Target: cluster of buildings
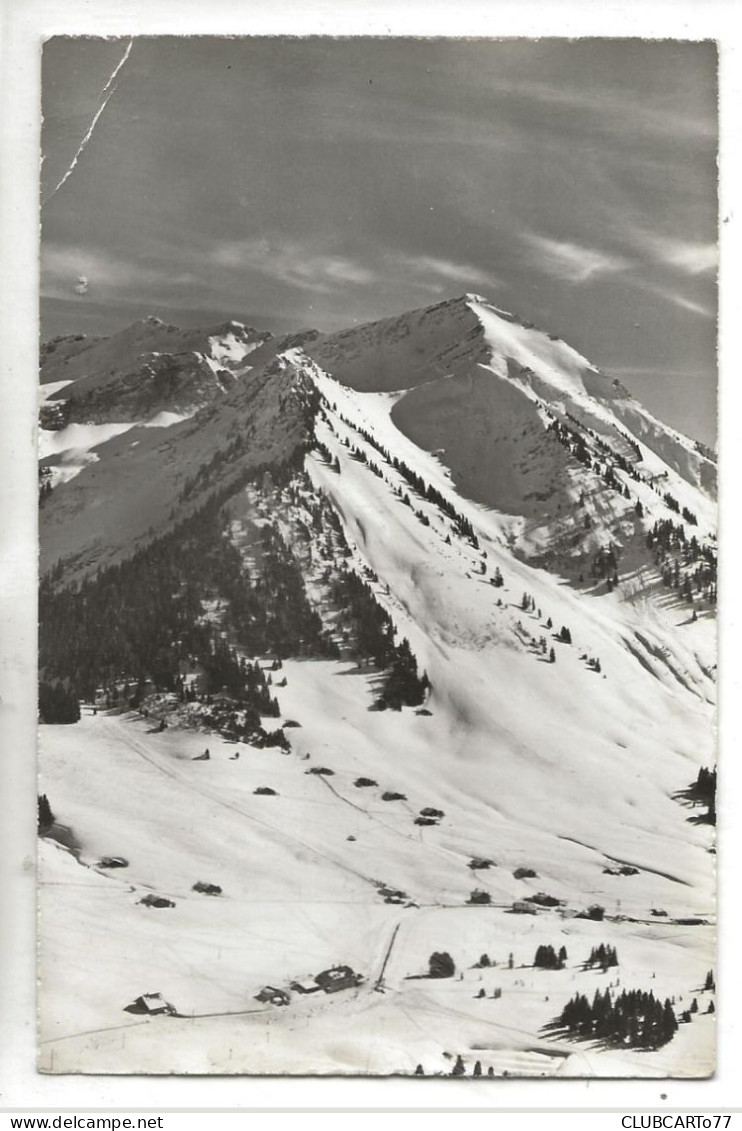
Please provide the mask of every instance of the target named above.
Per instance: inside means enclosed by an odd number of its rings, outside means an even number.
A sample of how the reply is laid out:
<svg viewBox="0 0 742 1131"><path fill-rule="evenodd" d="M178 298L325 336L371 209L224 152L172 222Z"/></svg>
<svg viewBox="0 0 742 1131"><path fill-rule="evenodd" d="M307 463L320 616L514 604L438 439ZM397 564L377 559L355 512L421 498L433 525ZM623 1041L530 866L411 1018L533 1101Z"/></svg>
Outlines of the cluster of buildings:
<svg viewBox="0 0 742 1131"><path fill-rule="evenodd" d="M346 965L337 965L319 973L314 977L291 982L290 990L302 995L323 991L327 993L333 993L358 986L364 980L362 975L354 972L352 968ZM257 1001L281 1006L290 1004L291 996L287 990L265 985L256 996Z"/></svg>

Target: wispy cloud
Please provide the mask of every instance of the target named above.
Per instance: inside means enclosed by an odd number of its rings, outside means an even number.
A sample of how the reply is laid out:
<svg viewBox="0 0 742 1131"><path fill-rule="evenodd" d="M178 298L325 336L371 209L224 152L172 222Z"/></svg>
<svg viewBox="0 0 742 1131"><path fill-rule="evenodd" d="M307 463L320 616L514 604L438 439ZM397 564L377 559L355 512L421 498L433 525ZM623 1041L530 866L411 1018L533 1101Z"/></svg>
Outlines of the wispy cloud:
<svg viewBox="0 0 742 1131"><path fill-rule="evenodd" d="M548 108L561 107L584 119L588 116L599 122L603 130L623 135L634 134L638 131L664 139L669 135L687 139L713 137L714 125L707 116L696 113L681 113L666 100L647 101L626 89L608 86L601 88L589 82L586 86L555 84L536 79L520 78L511 81L508 92L517 98L542 104Z"/></svg>
<svg viewBox="0 0 742 1131"><path fill-rule="evenodd" d="M367 285L377 280L375 273L363 264L346 256L328 253L297 241L281 241L264 238L237 241L220 245L213 251L211 258L217 265L230 268L251 270L292 286L324 293L350 285L358 286Z"/></svg>
<svg viewBox="0 0 742 1131"><path fill-rule="evenodd" d="M84 279L86 288L93 279L98 286L119 286L135 280L136 270L132 265L113 258L109 255L86 248L59 244L47 244L42 251L41 265L42 285L47 293L52 289L61 289L66 292L73 285L81 285Z"/></svg>
<svg viewBox="0 0 742 1131"><path fill-rule="evenodd" d="M399 252L388 248L371 248L362 255L350 255L322 246L317 242L288 241L278 237L266 237L221 244L211 252L210 262L227 269L252 271L290 286L326 294L339 292L348 287L365 287L388 280L405 280L422 289L437 293L445 283L474 284L490 287L501 286L500 281L478 266L441 257Z"/></svg>
<svg viewBox="0 0 742 1131"><path fill-rule="evenodd" d="M473 283L490 287L498 287L503 284L496 277L472 264L462 263L439 257L407 255L391 256L394 267L414 276L443 280L462 284Z"/></svg>
<svg viewBox="0 0 742 1131"><path fill-rule="evenodd" d="M156 268L148 265L142 265L93 248L51 243L43 246L41 260L41 289L44 297L67 297L71 288L79 295L83 295L94 285L97 293L108 298L131 291L140 292L143 287L176 287L191 284L197 279L191 271L174 270L166 264Z"/></svg>
<svg viewBox="0 0 742 1131"><path fill-rule="evenodd" d="M677 307L707 319L716 317L713 309L681 293L672 285L654 283L645 278L646 273L640 260L595 248L564 241L558 241L532 233L525 233L523 238L529 246L532 265L565 282L575 285L580 285L600 277L621 272L626 285L656 296ZM650 253L655 262L665 267L672 267L685 276L705 275L715 270L717 259L715 244L678 240L643 232L634 231L630 240L634 246Z"/></svg>
<svg viewBox="0 0 742 1131"><path fill-rule="evenodd" d="M657 236L649 236L649 244L657 258L662 262L677 269L687 275L713 274L717 270L718 260L718 251L715 243L704 243Z"/></svg>
<svg viewBox="0 0 742 1131"><path fill-rule="evenodd" d="M667 294L666 297L680 307L707 318L714 318L714 312L710 310L702 305L677 294Z"/></svg>
<svg viewBox="0 0 742 1131"><path fill-rule="evenodd" d="M715 315L714 311L703 305L673 291L660 288L652 288L653 292L673 305L708 319L713 319Z"/></svg>
<svg viewBox="0 0 742 1131"><path fill-rule="evenodd" d="M622 271L630 266L630 261L622 256L599 249L566 241L559 241L532 233L525 233L523 237L530 249L530 256L532 265L568 283L579 285L597 277Z"/></svg>
<svg viewBox="0 0 742 1131"><path fill-rule="evenodd" d="M695 276L714 275L718 266L718 246L714 240L702 240L685 238L674 235L668 235L648 228L627 218L622 227L624 240L637 251L643 260L664 267L670 267L677 273L687 276Z"/></svg>

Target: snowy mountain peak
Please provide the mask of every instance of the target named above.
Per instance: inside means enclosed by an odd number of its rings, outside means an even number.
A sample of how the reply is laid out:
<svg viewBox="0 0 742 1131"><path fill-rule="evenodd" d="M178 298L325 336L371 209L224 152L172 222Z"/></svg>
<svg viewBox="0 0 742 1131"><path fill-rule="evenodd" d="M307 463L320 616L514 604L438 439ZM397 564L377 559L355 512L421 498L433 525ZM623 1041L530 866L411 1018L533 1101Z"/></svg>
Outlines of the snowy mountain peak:
<svg viewBox="0 0 742 1131"><path fill-rule="evenodd" d="M551 413L584 431L591 430L611 447L620 431L627 435L645 451L656 476L666 464L682 481L712 498L715 494L716 469L703 447L660 423L616 380L601 371L558 335L539 330L534 324L500 309L480 295L467 294L418 310L324 336L306 344L306 353L337 380L361 392L384 392L421 390L413 402L417 410L433 402L448 405L460 416L469 407L477 427L485 420L513 423L515 416L532 418L535 410ZM418 436L422 442L425 422L418 421ZM432 449L442 444L431 438Z"/></svg>

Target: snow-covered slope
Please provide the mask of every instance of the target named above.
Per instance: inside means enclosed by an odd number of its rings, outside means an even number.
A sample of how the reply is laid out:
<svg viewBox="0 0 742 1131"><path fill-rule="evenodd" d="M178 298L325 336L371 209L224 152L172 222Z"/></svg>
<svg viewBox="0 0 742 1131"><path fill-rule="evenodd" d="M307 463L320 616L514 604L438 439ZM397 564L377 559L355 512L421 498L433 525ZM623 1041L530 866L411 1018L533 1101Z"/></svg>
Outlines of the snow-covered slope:
<svg viewBox="0 0 742 1131"><path fill-rule="evenodd" d="M41 356L41 379L43 384L64 380L78 384L79 391L109 383L119 374L136 369L142 357L181 354L199 352L229 367L240 362L253 350L270 339L271 335L238 322L227 322L214 327L184 330L150 316L106 338L88 338L83 335L75 335L54 339L43 346Z"/></svg>
<svg viewBox="0 0 742 1131"><path fill-rule="evenodd" d="M263 358L224 397L168 431L134 429L97 446L98 461L52 492L42 508L42 559L60 589L132 554L202 506L225 507L224 553L238 551L246 586L279 609L281 596L261 575L267 528L278 530L306 601L336 647L335 659L305 651L271 674L287 741L282 749L205 732L203 709L153 695L147 715L85 710L80 724L41 727L41 785L76 856L50 838L42 852L42 1070L283 1073L450 1073L457 1055L498 1075L706 1075L713 1066L713 1024L703 980L713 964L713 831L678 797L714 759L714 512L706 454L658 422L571 348L471 295L436 307L328 337L306 336ZM663 1047L650 1052L568 1040L548 1028L570 997L611 985L673 999L680 1015L696 997L701 1011ZM357 627L339 594L348 575L362 580L431 681L423 705L378 710L382 673L358 650ZM251 649L249 630L237 628L226 594L213 591L201 614L243 658L272 670L274 653ZM343 962L365 977L361 984L337 994L304 994L290 985ZM121 1011L141 993L157 991L180 1015L138 1019ZM532 966L537 945L566 946L566 968L547 972ZM618 948L619 969L585 968L590 949L602 942ZM457 974L441 981L423 978L432 952L449 951ZM266 983L290 992L286 1008L254 1000ZM149 893L164 895L176 906L150 909L138 901ZM125 857L125 871L99 867L106 854ZM192 890L198 880L220 885L220 898ZM114 678L132 682L151 673L121 669ZM598 905L603 919L580 918Z"/></svg>
<svg viewBox="0 0 742 1131"><path fill-rule="evenodd" d="M426 386L437 392L441 381L454 381L458 394L466 390L466 380L477 380L483 370L497 376L555 410L572 413L615 443L617 424L623 427L682 477L705 491L713 491L715 478L713 462L704 448L652 418L618 381L605 375L564 341L472 294L446 301L435 306L319 338L305 347L307 354L341 382L360 391L400 391Z"/></svg>
<svg viewBox="0 0 742 1131"><path fill-rule="evenodd" d="M272 336L233 321L203 330L181 330L150 316L105 339L88 339L79 334L46 342L41 351L41 426L47 431L63 429L68 424L95 425L145 422L164 412L184 418L215 399L223 397L250 368L245 360L250 353L269 344Z"/></svg>
<svg viewBox="0 0 742 1131"><path fill-rule="evenodd" d="M42 576L56 565L66 579L87 575L132 554L135 550L163 533L218 491L227 491L249 467L289 458L307 437L309 389L291 373L267 372L265 368L244 374L227 395L194 414L155 415L137 426L115 424L116 434L102 442L104 429L114 432L114 425L80 426L88 456L83 468L78 460L74 476L59 475L59 484L42 501L40 516L40 563ZM64 467L64 450L43 460L41 466ZM63 445L69 429L57 433Z"/></svg>

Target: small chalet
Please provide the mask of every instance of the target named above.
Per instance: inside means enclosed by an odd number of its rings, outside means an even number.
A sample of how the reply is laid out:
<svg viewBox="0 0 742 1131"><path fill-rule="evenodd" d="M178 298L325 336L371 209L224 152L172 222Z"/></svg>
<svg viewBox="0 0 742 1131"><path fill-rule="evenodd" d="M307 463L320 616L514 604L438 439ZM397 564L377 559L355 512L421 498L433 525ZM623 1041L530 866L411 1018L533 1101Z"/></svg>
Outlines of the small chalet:
<svg viewBox="0 0 742 1131"><path fill-rule="evenodd" d="M139 683L136 679L119 676L107 686L96 688L92 706L98 709L110 709L130 706L133 698L139 693L141 697L147 696L155 693L156 689L155 685L150 679L146 679Z"/></svg>
<svg viewBox="0 0 742 1131"><path fill-rule="evenodd" d="M290 995L284 990L267 985L255 996L257 1000L261 1002L279 1006L285 1006L289 1004L290 1000Z"/></svg>
<svg viewBox="0 0 742 1131"><path fill-rule="evenodd" d="M140 904L148 907L161 908L172 908L176 906L175 902L163 896L159 896L153 893L148 893L137 902Z"/></svg>
<svg viewBox="0 0 742 1131"><path fill-rule="evenodd" d="M204 894L212 896L219 896L222 894L222 890L221 886L211 883L202 881L198 881L192 886L192 890Z"/></svg>
<svg viewBox="0 0 742 1131"><path fill-rule="evenodd" d="M332 993L357 986L363 981L363 976L355 973L348 965L338 965L322 972L316 976L315 980L318 986L327 993Z"/></svg>
<svg viewBox="0 0 742 1131"><path fill-rule="evenodd" d="M164 1014L175 1015L176 1011L174 1007L164 999L161 993L158 992L154 993L148 993L141 995L133 1002L129 1006L125 1007L125 1011L132 1013L150 1015L155 1015Z"/></svg>
<svg viewBox="0 0 742 1131"><path fill-rule="evenodd" d="M196 696L205 695L208 691L208 675L203 665L194 659L180 661L179 674L185 693L189 692Z"/></svg>
<svg viewBox="0 0 742 1131"><path fill-rule="evenodd" d="M308 994L318 992L321 987L314 979L307 979L294 981L290 985L291 989L300 994Z"/></svg>

